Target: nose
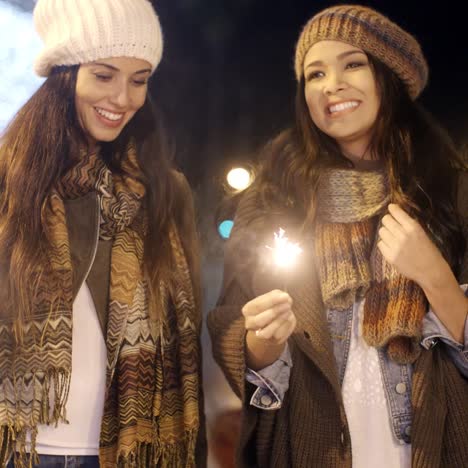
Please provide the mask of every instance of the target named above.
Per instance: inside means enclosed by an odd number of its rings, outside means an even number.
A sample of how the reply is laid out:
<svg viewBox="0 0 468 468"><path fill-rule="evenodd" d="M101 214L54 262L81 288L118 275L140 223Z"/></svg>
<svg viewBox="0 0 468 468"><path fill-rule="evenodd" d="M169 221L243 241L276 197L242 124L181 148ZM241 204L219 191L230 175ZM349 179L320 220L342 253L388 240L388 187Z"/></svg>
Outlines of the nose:
<svg viewBox="0 0 468 468"><path fill-rule="evenodd" d="M346 83L344 82L342 74L338 72L332 72L327 75L327 78L324 82L324 90L323 88L324 93L328 95L332 95L337 93L342 90L346 89Z"/></svg>
<svg viewBox="0 0 468 468"><path fill-rule="evenodd" d="M125 108L129 106L130 102L130 94L127 83L118 83L115 88L110 100L110 102L119 108Z"/></svg>

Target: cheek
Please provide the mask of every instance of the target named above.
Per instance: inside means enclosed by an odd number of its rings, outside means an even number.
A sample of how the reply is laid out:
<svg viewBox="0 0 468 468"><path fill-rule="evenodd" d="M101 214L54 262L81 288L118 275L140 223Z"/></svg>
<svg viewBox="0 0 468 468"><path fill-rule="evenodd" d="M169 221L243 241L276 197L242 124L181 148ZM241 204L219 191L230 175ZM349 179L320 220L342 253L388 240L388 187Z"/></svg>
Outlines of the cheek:
<svg viewBox="0 0 468 468"><path fill-rule="evenodd" d="M146 100L147 94L147 89L143 89L145 90L136 90L132 98L132 110L135 112L139 110L144 104Z"/></svg>
<svg viewBox="0 0 468 468"><path fill-rule="evenodd" d="M129 113L127 118L126 123L130 122L138 111L142 108L146 100L147 95L147 91L145 91L141 93L136 93L132 95L131 106L129 110Z"/></svg>
<svg viewBox="0 0 468 468"><path fill-rule="evenodd" d="M102 93L96 86L92 84L87 76L81 76L78 74L76 87L75 90L75 105L76 111L79 121L82 125L85 124L86 116L92 111L92 107L101 99Z"/></svg>
<svg viewBox="0 0 468 468"><path fill-rule="evenodd" d="M321 109L319 97L319 93L312 90L306 90L305 94L305 98L309 113L310 116L315 125L320 128L321 126L321 122L323 119L323 113Z"/></svg>
<svg viewBox="0 0 468 468"><path fill-rule="evenodd" d="M373 110L377 114L379 110L380 106L380 92L373 74L369 71L369 76L366 77L367 87L365 91L366 95L370 98Z"/></svg>
<svg viewBox="0 0 468 468"><path fill-rule="evenodd" d="M82 67L78 72L75 93L77 101L79 101L84 104L84 103L92 101L96 99L99 94L99 90L88 73Z"/></svg>

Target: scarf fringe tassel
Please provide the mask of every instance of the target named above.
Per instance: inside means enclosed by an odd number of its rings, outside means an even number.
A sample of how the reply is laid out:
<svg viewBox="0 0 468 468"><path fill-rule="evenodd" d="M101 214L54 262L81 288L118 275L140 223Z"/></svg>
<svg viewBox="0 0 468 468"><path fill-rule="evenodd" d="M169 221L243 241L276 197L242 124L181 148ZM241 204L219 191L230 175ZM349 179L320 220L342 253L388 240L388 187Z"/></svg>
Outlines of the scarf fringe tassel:
<svg viewBox="0 0 468 468"><path fill-rule="evenodd" d="M156 440L152 443L139 442L133 451L125 455L120 455L117 464L111 463L102 464L102 468L127 468L156 467L167 468L171 467L186 468L196 468L195 452L198 430L193 430L188 432L183 440L173 444L168 445Z"/></svg>
<svg viewBox="0 0 468 468"><path fill-rule="evenodd" d="M7 407L5 412L8 421L0 423L0 466L4 467L13 455L16 468L31 468L39 462L36 450L37 426L41 424L57 426L60 422L68 424L66 416L66 404L69 394L71 373L62 369L53 369L43 373L36 373L16 380L13 385L16 402L33 401L33 410L24 410L18 405L15 412L15 420L8 419L8 403L4 401L3 405Z"/></svg>

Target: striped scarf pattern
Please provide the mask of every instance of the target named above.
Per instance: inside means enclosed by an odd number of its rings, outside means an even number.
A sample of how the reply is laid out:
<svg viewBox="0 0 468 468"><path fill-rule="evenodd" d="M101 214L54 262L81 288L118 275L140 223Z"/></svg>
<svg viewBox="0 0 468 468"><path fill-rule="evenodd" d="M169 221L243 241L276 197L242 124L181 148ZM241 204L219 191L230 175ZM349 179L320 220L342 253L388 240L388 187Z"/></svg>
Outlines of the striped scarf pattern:
<svg viewBox="0 0 468 468"><path fill-rule="evenodd" d="M105 467L178 466L195 467L195 447L199 426L199 369L200 353L198 335L200 326L189 268L177 230L173 224L170 229L170 243L173 255L174 280L167 284L162 281L158 292L151 292L143 271L144 239L147 229L147 219L142 204L145 193L134 148L130 146L122 159L122 174L112 174L97 153L84 157L63 179L61 184L51 196L46 220L50 246L47 255L50 263L38 273L37 291L32 318L25 324L23 344L15 345L11 322L0 322L0 367L0 391L1 463L7 459L13 449L19 450L17 467L37 462L35 440L41 424L66 423L66 407L71 375L72 329L72 267L63 199L82 196L93 190L98 191L101 211L100 239L112 241L108 311L106 396L100 436L100 466ZM26 434L31 436L31 457L26 456ZM149 318L153 307L157 311L156 318Z"/></svg>

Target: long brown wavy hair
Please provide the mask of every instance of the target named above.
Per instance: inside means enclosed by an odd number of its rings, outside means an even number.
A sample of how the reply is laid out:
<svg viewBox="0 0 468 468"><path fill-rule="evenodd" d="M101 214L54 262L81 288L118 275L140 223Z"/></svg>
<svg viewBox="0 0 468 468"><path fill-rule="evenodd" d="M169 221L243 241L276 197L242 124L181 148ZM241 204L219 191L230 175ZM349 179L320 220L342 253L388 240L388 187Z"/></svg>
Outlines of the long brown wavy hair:
<svg viewBox="0 0 468 468"><path fill-rule="evenodd" d="M461 231L460 222L455 214L457 171L467 169L447 132L417 103L411 100L401 80L385 65L373 57L369 57L380 94L381 102L370 147L370 153L381 161L388 174L392 201L399 204L428 228L440 248L453 267L457 269L465 244ZM295 108L296 114L295 125L282 132L265 146L260 172L255 182L266 209L278 214L291 212L302 221L303 229L308 229L314 221L317 202L316 195L319 178L325 168L334 167L353 167L353 163L342 154L337 143L317 127L311 119L304 95L304 76L297 85Z"/></svg>
<svg viewBox="0 0 468 468"><path fill-rule="evenodd" d="M48 244L44 215L51 192L59 180L77 161L80 148L87 144L86 136L78 121L75 105L75 94L78 66L56 67L43 84L19 111L6 130L0 141L0 249L2 256L0 263L0 271L6 272L7 284L3 284L0 296L3 302L1 317L5 312L14 320L16 332L22 329L22 324L30 315L38 280L37 271L44 261ZM148 94L145 103L114 141L101 144L101 155L113 171L121 171L120 155L124 154L130 140L135 141L142 174L142 181L146 187L145 204L149 214L149 228L145 243L145 266L154 290L158 288L159 280L170 272L172 259L168 233L170 222L176 222L192 271L197 271L197 248L193 233L192 209L186 207L172 163L172 154L160 117Z"/></svg>

